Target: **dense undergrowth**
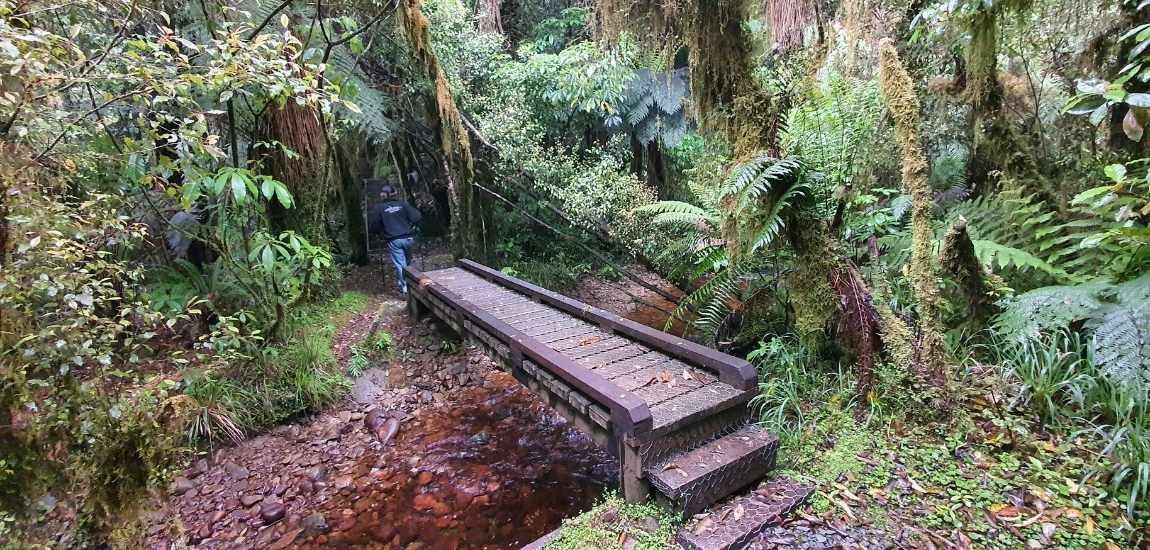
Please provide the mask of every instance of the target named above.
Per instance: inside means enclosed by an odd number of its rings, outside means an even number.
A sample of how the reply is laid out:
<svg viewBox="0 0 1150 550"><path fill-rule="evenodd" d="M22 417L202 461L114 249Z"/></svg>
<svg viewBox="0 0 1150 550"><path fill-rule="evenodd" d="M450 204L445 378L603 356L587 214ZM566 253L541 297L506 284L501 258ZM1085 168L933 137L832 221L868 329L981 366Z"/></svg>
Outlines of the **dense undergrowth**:
<svg viewBox="0 0 1150 550"><path fill-rule="evenodd" d="M380 244L366 223L382 177L426 214L425 233L448 231L456 250L549 288L568 290L583 276L621 277L618 266L643 261L689 292L669 323L690 324L695 338L759 364L763 381L755 404L764 424L783 436L788 467L820 485L813 511L979 546L1106 546L1142 541L1150 491L1150 174L1144 126L1150 121L1150 30L1146 2L1113 1L783 2L720 1L458 2L447 0L329 3L0 0L0 420L0 538L39 513L31 503L59 493L79 503L76 542L131 547L138 538L138 506L195 448L233 441L333 402L348 386L329 349L341 316L365 306L364 294L338 293L340 264L363 264ZM348 367L354 374L391 345L383 337L352 347ZM597 541L607 534L578 521L574 529Z"/></svg>

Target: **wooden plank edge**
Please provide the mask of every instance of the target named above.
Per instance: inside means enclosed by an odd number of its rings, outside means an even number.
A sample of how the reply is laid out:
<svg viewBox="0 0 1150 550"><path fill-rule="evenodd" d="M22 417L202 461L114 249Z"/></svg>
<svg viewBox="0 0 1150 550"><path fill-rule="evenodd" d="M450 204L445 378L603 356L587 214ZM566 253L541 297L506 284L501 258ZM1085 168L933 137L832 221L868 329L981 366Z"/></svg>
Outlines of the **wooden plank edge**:
<svg viewBox="0 0 1150 550"><path fill-rule="evenodd" d="M717 374L722 382L741 390L749 390L757 388L757 370L747 361L647 326L580 302L525 281L510 276L468 259L461 259L458 263L461 267L491 281L535 297L546 303L577 317L596 323L606 330L619 333L639 342L657 347L659 351Z"/></svg>
<svg viewBox="0 0 1150 550"><path fill-rule="evenodd" d="M499 338L511 349L512 368L518 368L524 357L545 368L598 403L606 406L611 411L612 423L617 426L620 433L626 435L639 435L651 429L653 421L648 405L632 393L625 391L591 370L582 366L457 295L409 265L405 269L405 275L409 280L409 292L426 292L455 307L456 321L461 328L465 318Z"/></svg>

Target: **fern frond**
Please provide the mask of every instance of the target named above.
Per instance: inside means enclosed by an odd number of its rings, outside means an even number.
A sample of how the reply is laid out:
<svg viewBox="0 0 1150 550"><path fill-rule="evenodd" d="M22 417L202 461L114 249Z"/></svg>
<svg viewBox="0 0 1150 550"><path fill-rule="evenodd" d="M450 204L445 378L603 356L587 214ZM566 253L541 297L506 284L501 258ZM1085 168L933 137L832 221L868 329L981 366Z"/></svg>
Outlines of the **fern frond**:
<svg viewBox="0 0 1150 550"><path fill-rule="evenodd" d="M790 187L772 206L771 210L761 224L752 241L750 252L753 253L760 249L766 248L773 244L785 228L785 222L784 213L792 207L796 200L806 195L810 188L805 184L797 184Z"/></svg>
<svg viewBox="0 0 1150 550"><path fill-rule="evenodd" d="M1071 323L1088 319L1104 305L1106 297L1112 290L1112 285L1105 283L1090 283L1070 286L1051 286L1039 288L1004 300L1000 303L1003 312L994 319L995 330L1002 334L1016 339L1037 338L1043 333L1063 328Z"/></svg>
<svg viewBox="0 0 1150 550"><path fill-rule="evenodd" d="M986 240L972 240L975 252L981 264L1002 269L1007 268L1016 268L1023 271L1034 269L1044 272L1060 279L1072 279L1068 273L1023 250Z"/></svg>

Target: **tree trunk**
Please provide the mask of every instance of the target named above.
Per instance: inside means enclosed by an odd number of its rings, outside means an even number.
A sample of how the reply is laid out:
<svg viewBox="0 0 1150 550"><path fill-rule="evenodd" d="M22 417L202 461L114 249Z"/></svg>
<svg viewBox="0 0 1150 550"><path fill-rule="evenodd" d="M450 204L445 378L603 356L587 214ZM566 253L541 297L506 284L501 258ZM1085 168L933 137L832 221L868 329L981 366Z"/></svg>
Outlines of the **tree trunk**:
<svg viewBox="0 0 1150 550"><path fill-rule="evenodd" d="M356 265L367 265L369 261L368 248L368 231L363 206L363 188L361 178L357 177L355 154L351 144L346 140L336 147L337 161L341 183L349 246L349 260Z"/></svg>
<svg viewBox="0 0 1150 550"><path fill-rule="evenodd" d="M646 145L647 173L647 178L648 184L656 193L659 200L667 200L670 194L666 177L666 172L665 161L661 146L658 139L653 139Z"/></svg>
<svg viewBox="0 0 1150 550"><path fill-rule="evenodd" d="M502 0L481 0L478 7L477 22L477 27L480 32L500 34L504 34L501 10Z"/></svg>
<svg viewBox="0 0 1150 550"><path fill-rule="evenodd" d="M258 129L260 140L270 143L280 142L263 157L263 170L274 178L284 183L292 195L294 204L290 213L277 201L270 201L268 213L272 228L276 230L293 230L313 244L326 246L329 240L326 224L328 194L331 190L326 141L323 126L314 108L288 101L282 107L269 109Z"/></svg>
<svg viewBox="0 0 1150 550"><path fill-rule="evenodd" d="M939 311L939 292L934 258L932 252L933 232L930 219L933 202L928 180L929 168L925 155L919 128L921 124L920 105L911 78L903 66L892 41L884 38L880 48L880 76L882 92L895 123L896 137L902 153L902 181L905 191L912 196L912 254L909 277L917 301L919 331L917 353L917 361L921 369L940 387L946 384L948 375L943 358L944 351Z"/></svg>
<svg viewBox="0 0 1150 550"><path fill-rule="evenodd" d="M640 180L644 178L644 165L645 149L641 142L632 134L630 140L631 158L630 167L633 175Z"/></svg>
<svg viewBox="0 0 1150 550"><path fill-rule="evenodd" d="M960 299L955 302L968 304L965 322L972 327L984 327L985 323L997 310L991 288L986 279L986 275L975 253L975 249L967 231L967 223L965 219L960 219L946 233L940 251L940 265L953 277Z"/></svg>
<svg viewBox="0 0 1150 550"><path fill-rule="evenodd" d="M468 257L481 261L485 259L482 217L472 184L474 168L469 135L464 125L445 75L433 48L429 21L421 12L421 0L400 0L396 6L399 28L404 32L415 60L434 87L433 97L429 101L429 115L440 147L442 167L446 178L451 207L451 230L456 257Z"/></svg>

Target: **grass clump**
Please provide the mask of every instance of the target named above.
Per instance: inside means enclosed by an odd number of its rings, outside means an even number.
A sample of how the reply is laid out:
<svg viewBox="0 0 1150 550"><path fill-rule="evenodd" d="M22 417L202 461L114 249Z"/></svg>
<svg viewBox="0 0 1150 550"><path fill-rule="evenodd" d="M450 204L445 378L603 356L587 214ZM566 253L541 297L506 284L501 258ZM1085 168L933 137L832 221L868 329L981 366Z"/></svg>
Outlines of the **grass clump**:
<svg viewBox="0 0 1150 550"><path fill-rule="evenodd" d="M296 416L321 410L338 401L350 389L351 381L340 373L332 345L339 328L353 315L367 306L369 297L359 292L344 292L331 301L303 306L290 316L285 344L266 348L249 359L214 369L195 369L184 373L188 382L184 392L198 403L199 409L187 429L187 435L192 441L214 443L221 440L240 441L248 433L268 428Z"/></svg>
<svg viewBox="0 0 1150 550"><path fill-rule="evenodd" d="M654 550L674 547L672 540L679 523L668 512L652 502L637 504L628 504L617 494L612 493L590 510L572 519L564 521L560 536L547 546L548 550L618 549L623 547L644 550Z"/></svg>

